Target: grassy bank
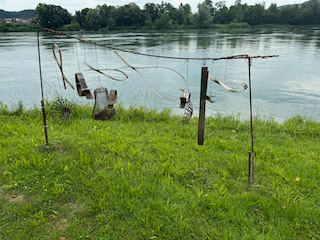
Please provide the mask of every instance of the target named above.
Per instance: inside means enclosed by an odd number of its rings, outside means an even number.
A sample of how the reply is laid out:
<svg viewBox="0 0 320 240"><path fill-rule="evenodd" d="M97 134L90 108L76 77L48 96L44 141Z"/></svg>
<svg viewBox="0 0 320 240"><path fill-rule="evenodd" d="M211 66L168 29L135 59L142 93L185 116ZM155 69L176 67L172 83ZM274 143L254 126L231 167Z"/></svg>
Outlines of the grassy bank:
<svg viewBox="0 0 320 240"><path fill-rule="evenodd" d="M250 124L231 116L227 117L218 116L206 118L204 146L197 146L197 118L192 119L187 125L181 126L182 116L171 116L169 108L159 113L141 108L125 109L118 105L115 118L107 121L94 121L91 117L91 107L76 106L77 117L73 125L63 126L54 124L48 111L49 148L45 146L41 112L37 109L25 112L22 105L18 105L13 111L1 105L0 113L0 239L71 239L318 239L320 235L319 194L320 172L319 155L319 138L320 124L298 116L287 120L282 124L272 121L254 120L254 136L256 160L256 181L254 186L247 188L248 152L250 148Z"/></svg>

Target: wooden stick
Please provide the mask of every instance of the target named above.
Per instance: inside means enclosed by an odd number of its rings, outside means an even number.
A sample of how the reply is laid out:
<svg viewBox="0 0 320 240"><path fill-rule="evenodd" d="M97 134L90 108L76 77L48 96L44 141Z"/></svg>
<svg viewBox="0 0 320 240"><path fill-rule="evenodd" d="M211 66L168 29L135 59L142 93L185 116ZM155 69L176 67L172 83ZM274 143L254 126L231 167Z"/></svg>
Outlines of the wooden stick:
<svg viewBox="0 0 320 240"><path fill-rule="evenodd" d="M202 67L201 83L200 102L199 118L198 125L198 145L203 145L204 139L204 135L205 117L205 107L207 91L208 75L208 68L206 67Z"/></svg>

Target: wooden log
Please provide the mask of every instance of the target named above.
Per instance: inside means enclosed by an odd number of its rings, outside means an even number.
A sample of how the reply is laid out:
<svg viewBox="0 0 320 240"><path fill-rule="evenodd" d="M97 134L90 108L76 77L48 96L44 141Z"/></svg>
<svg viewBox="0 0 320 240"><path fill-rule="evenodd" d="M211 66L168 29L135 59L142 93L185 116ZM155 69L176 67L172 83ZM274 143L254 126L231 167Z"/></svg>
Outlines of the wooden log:
<svg viewBox="0 0 320 240"><path fill-rule="evenodd" d="M87 86L84 78L82 74L83 73L76 73L75 76L76 85L78 94L80 96L86 96L87 99L93 99L93 97L90 91Z"/></svg>
<svg viewBox="0 0 320 240"><path fill-rule="evenodd" d="M208 75L208 68L206 67L202 67L201 82L200 101L199 119L198 124L198 145L203 145L204 141L204 135L205 117L205 107L207 91Z"/></svg>

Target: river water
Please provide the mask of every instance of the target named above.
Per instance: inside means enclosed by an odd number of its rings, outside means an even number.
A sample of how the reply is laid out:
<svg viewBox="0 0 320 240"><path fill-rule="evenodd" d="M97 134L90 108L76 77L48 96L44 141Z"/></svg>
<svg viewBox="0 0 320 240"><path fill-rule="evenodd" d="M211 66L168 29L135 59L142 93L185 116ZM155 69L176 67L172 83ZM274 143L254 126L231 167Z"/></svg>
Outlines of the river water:
<svg viewBox="0 0 320 240"><path fill-rule="evenodd" d="M281 122L288 118L298 114L320 121L320 28L303 28L267 29L229 29L154 31L112 31L104 33L94 32L69 32L73 36L97 43L135 52L159 56L186 58L181 60L147 56L118 51L117 52L128 64L136 68L157 93L165 98L172 99L179 98L182 94L181 88L190 93L195 116L197 116L199 108L201 69L204 65L214 77L221 80L228 79L240 80L248 84L248 60L238 59L213 61L191 60L191 58L219 58L243 54L252 56L265 55L279 55L279 57L264 59L253 59L251 69L253 113L265 119L273 119ZM97 88L104 87L118 90L118 101L126 107L132 106L162 109L170 108L173 113L182 115L184 110L179 108L179 101L167 101L154 93L138 72L129 67L116 55L112 49L103 47L50 33L40 33L40 56L41 70L44 83L44 95L47 100L51 100L58 96L82 104L94 105L94 101L78 96L76 91L67 86L64 90L60 69L53 56L52 49L53 44L57 44L61 50L63 72L69 81L75 86L75 73L81 72L92 92ZM27 109L39 106L41 98L37 38L37 33L0 33L0 81L1 91L0 100L11 108L21 100ZM238 93L229 92L215 83L208 81L208 95L214 95L215 103L206 103L206 116L220 113L224 115L239 115L243 119L249 119L249 89ZM114 78L126 81L115 81L88 68L84 62ZM241 86L229 81L225 81L230 87L240 90ZM127 75L127 80L122 72L109 69L119 69ZM56 50L57 58L59 54Z"/></svg>

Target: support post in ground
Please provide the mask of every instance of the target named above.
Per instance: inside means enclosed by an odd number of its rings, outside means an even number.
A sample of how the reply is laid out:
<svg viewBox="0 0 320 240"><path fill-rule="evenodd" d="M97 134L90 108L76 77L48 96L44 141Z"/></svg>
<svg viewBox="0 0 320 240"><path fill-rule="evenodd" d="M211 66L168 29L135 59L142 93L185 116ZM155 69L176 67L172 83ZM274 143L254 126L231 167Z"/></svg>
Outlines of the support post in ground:
<svg viewBox="0 0 320 240"><path fill-rule="evenodd" d="M198 145L203 145L204 139L204 135L205 117L205 107L207 91L208 75L209 74L208 69L207 67L202 67L201 81L200 98L199 120L198 123Z"/></svg>
<svg viewBox="0 0 320 240"><path fill-rule="evenodd" d="M41 31L40 29L37 33L37 37L38 53L38 60L39 64L40 80L41 91L42 99L41 104L43 119L43 125L45 134L46 144L48 147L48 138L47 129L46 120L45 107L44 100L43 83L41 67L40 49L39 32Z"/></svg>
<svg viewBox="0 0 320 240"><path fill-rule="evenodd" d="M255 163L254 156L253 137L253 123L252 104L252 98L251 79L251 59L249 56L248 61L249 80L249 90L250 108L250 114L251 132L251 152L249 152L249 176L250 180L248 180L249 184L249 185L254 183L254 179Z"/></svg>
<svg viewBox="0 0 320 240"><path fill-rule="evenodd" d="M47 147L49 145L48 142L48 137L47 130L46 119L45 108L44 101L41 101L41 105L43 118L43 122L44 126L43 124L45 135L46 143Z"/></svg>

